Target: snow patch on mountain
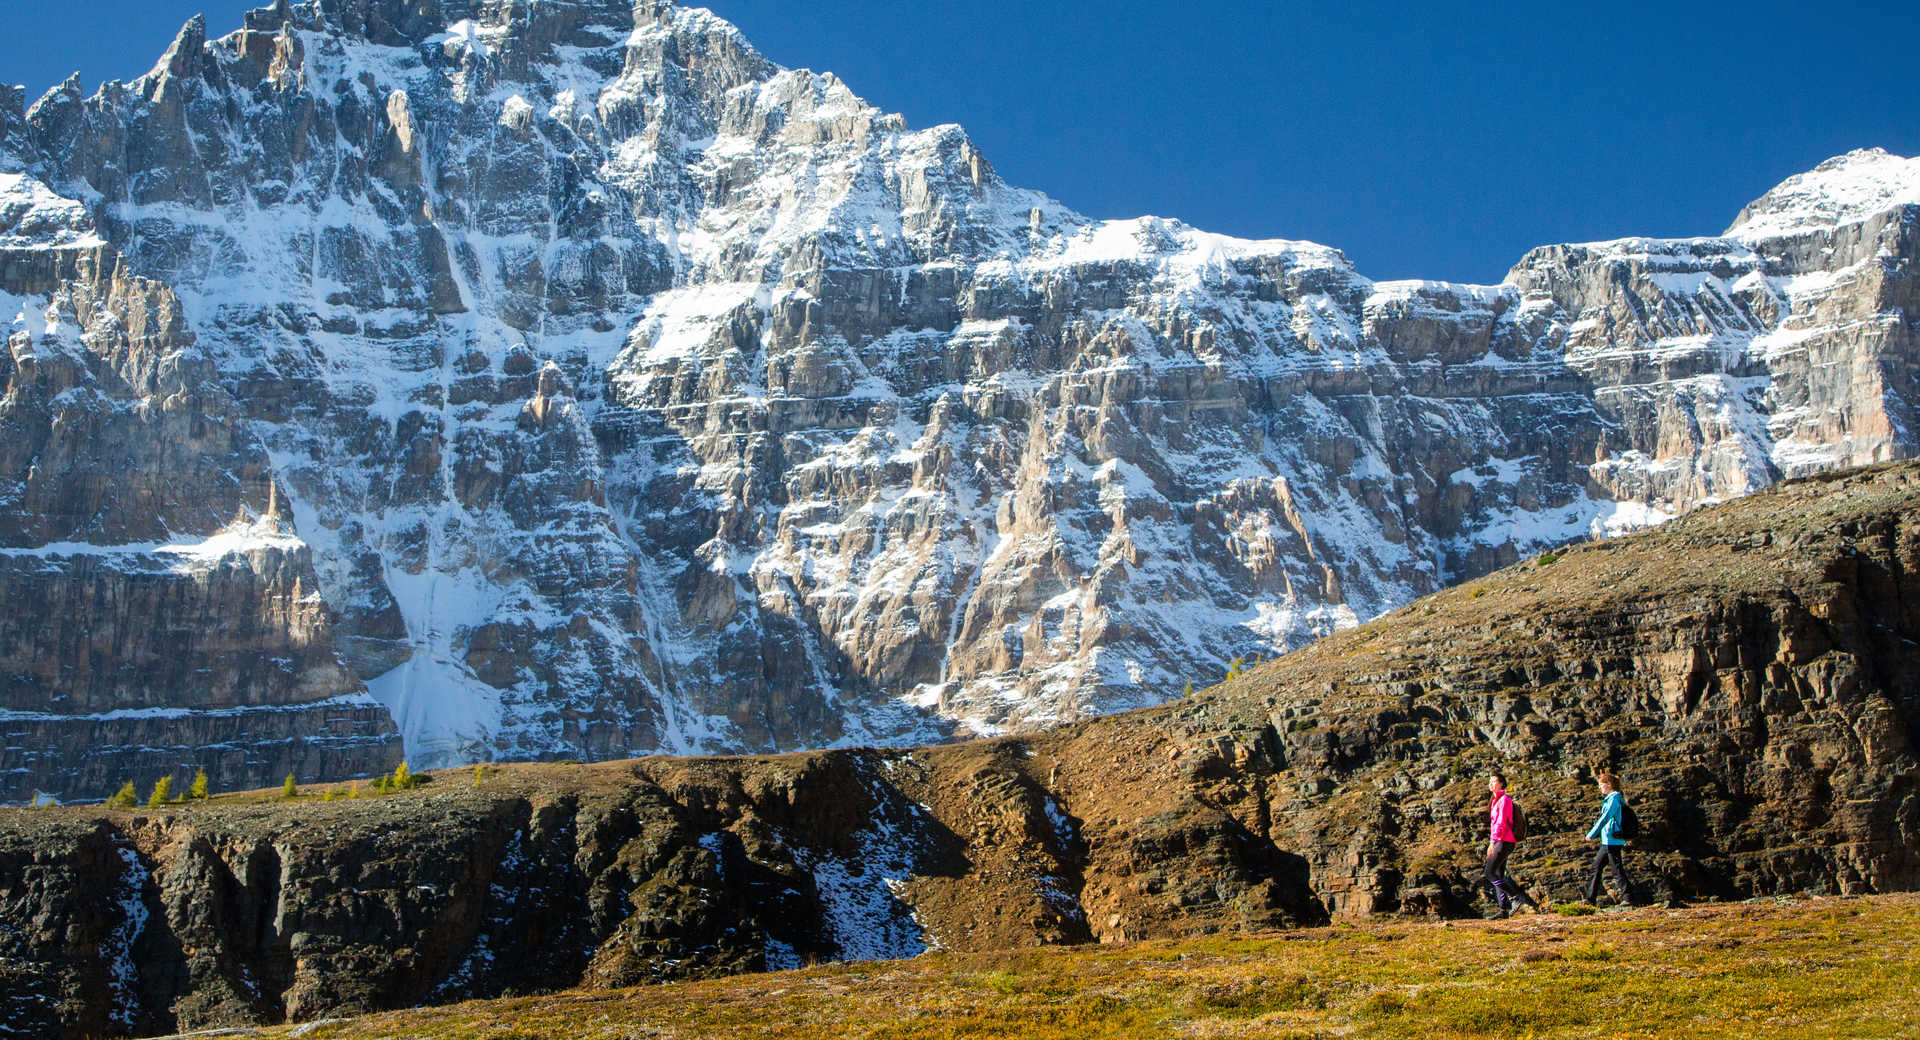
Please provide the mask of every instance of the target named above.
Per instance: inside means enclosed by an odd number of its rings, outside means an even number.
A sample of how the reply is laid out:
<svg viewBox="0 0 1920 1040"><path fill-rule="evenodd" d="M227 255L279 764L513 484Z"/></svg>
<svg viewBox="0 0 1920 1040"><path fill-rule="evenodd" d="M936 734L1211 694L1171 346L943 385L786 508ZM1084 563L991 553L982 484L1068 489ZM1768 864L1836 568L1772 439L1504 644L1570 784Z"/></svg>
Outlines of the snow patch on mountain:
<svg viewBox="0 0 1920 1040"><path fill-rule="evenodd" d="M1899 206L1920 205L1920 157L1909 158L1893 155L1880 148L1859 149L1824 161L1812 170L1790 177L1747 207L1724 234L1750 243L1808 231L1853 224Z"/></svg>
<svg viewBox="0 0 1920 1040"><path fill-rule="evenodd" d="M1856 152L1776 188L1725 237L1542 247L1495 286L1365 279L1338 250L1306 242L1236 240L1156 217L1097 221L1001 179L959 126L912 130L829 74L778 68L708 11L583 1L453 12L445 26L396 17L378 37L325 3L255 12L254 36L204 43L190 30L150 76L83 103L72 90L35 105L33 150L1 163L0 236L12 218L22 249L98 244L179 300L174 362L207 357L265 455L292 528L201 529L125 551L193 567L257 546L309 553L346 662L399 723L417 767L486 758L739 750L935 740L957 729L992 733L1160 701L1218 677L1232 658L1286 651L1466 577L1568 540L1623 532L1800 472L1910 453L1897 321L1858 300L1893 239L1810 259L1778 243L1905 204L1920 182L1910 159ZM30 293L0 298L23 349L88 350ZM148 133L142 169L122 171L112 141Z"/></svg>
<svg viewBox="0 0 1920 1040"><path fill-rule="evenodd" d="M102 245L104 241L93 228L86 206L82 202L60 195L40 180L24 172L0 172L0 249L33 251L90 248Z"/></svg>

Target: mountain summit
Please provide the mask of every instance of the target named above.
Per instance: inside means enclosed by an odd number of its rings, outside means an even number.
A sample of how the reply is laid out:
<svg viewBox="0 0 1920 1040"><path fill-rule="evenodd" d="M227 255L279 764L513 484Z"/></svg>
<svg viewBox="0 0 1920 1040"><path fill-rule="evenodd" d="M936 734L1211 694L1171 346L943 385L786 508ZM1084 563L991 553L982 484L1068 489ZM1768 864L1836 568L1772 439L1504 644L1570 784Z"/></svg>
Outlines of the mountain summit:
<svg viewBox="0 0 1920 1040"><path fill-rule="evenodd" d="M1496 286L1366 279L1336 250L1304 242L1235 240L1157 218L1098 222L1002 180L959 127L912 130L829 75L777 67L710 12L655 3L280 2L215 40L194 19L147 75L84 95L74 79L32 104L0 96L0 293L11 337L0 370L1 793L101 797L125 778L206 765L223 787L374 772L406 755L414 764L921 741L1032 726L1161 701L1221 676L1231 658L1282 652L1558 542L1640 527L1785 477L1915 453L1916 163L1856 151L1769 192L1721 239L1639 240L1534 249Z"/></svg>

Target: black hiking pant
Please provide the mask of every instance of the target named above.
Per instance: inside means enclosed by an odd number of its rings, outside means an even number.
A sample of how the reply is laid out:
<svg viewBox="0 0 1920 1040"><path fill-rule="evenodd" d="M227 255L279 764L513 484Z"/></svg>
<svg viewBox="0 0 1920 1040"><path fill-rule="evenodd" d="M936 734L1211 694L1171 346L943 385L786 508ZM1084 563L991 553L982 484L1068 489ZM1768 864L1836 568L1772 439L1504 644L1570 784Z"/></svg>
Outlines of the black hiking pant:
<svg viewBox="0 0 1920 1040"><path fill-rule="evenodd" d="M1601 844L1595 858L1590 878L1585 891L1585 897L1588 902L1596 902L1601 889L1606 868L1610 865L1620 891L1621 900L1628 903L1633 902L1628 879L1624 869L1624 846Z"/></svg>
<svg viewBox="0 0 1920 1040"><path fill-rule="evenodd" d="M1530 906L1538 906L1523 888L1506 873L1506 862L1516 843L1500 841L1493 841L1490 846L1491 850L1485 863L1485 876L1487 885L1502 910L1510 910L1513 902L1517 901Z"/></svg>

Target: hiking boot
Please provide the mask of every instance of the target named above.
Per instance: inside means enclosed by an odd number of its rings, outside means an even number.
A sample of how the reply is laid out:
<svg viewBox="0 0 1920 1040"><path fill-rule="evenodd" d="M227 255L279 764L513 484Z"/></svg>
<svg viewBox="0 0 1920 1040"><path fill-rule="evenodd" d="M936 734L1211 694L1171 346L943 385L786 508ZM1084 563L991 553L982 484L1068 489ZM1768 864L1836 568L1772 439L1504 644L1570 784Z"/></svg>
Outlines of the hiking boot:
<svg viewBox="0 0 1920 1040"><path fill-rule="evenodd" d="M1486 919L1491 920L1504 920L1510 917L1510 910L1505 907L1501 907Z"/></svg>

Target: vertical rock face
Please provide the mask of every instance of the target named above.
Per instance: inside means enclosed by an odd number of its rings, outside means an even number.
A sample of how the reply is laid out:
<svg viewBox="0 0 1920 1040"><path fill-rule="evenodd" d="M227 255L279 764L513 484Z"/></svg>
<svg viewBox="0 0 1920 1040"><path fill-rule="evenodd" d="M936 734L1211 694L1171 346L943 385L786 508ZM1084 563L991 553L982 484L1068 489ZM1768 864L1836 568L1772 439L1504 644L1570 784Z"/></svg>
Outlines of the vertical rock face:
<svg viewBox="0 0 1920 1040"><path fill-rule="evenodd" d="M217 801L149 810L0 808L0 1036L85 1037L299 1020L565 986L605 987L852 958L1271 929L1373 914L1460 914L1474 911L1486 835L1486 772L1504 770L1532 822L1513 867L1539 897L1569 898L1585 880L1585 831L1600 807L1593 774L1616 770L1644 828L1628 855L1639 901L1895 891L1920 885L1920 463L1795 482L1682 518L1660 531L1572 547L1444 592L1175 703L1059 727L1041 734L913 749L845 749L782 755L515 765L429 774L422 788L376 799Z"/></svg>
<svg viewBox="0 0 1920 1040"><path fill-rule="evenodd" d="M1166 219L1096 222L1002 181L957 126L912 131L829 75L778 68L707 11L591 0L536 5L324 0L255 10L241 31L212 40L196 18L147 76L85 96L73 80L31 105L0 98L0 287L11 323L2 420L41 439L5 445L0 551L55 599L99 564L55 545L117 546L130 567L174 572L176 541L247 533L232 589L193 585L229 641L207 664L101 673L76 643L14 618L16 646L50 676L8 702L1 726L78 712L79 682L119 705L206 712L190 673L259 706L327 701L358 768L396 753L361 691L385 707L415 763L904 741L1029 726L1161 700L1218 676L1228 657L1285 650L1552 543L1642 525L1800 473L1913 453L1917 163L1870 150L1840 157L1768 194L1719 239L1636 240L1535 250L1498 286L1368 281L1332 248L1211 236ZM79 732L48 721L5 751L4 797L36 784L97 796ZM90 412L43 356L112 375L126 410ZM257 718L219 724L244 743Z"/></svg>
<svg viewBox="0 0 1920 1040"><path fill-rule="evenodd" d="M117 251L94 236L83 214L54 200L28 175L0 173L31 204L14 226L37 229L29 240L0 240L0 292L15 326L0 368L0 663L0 735L6 745L3 791L11 799L39 790L99 797L124 781L205 768L218 787L254 786L286 772L309 776L367 772L398 760L399 736L384 710L340 661L308 548L292 531L269 459L182 320L179 299L163 286L131 274Z"/></svg>

